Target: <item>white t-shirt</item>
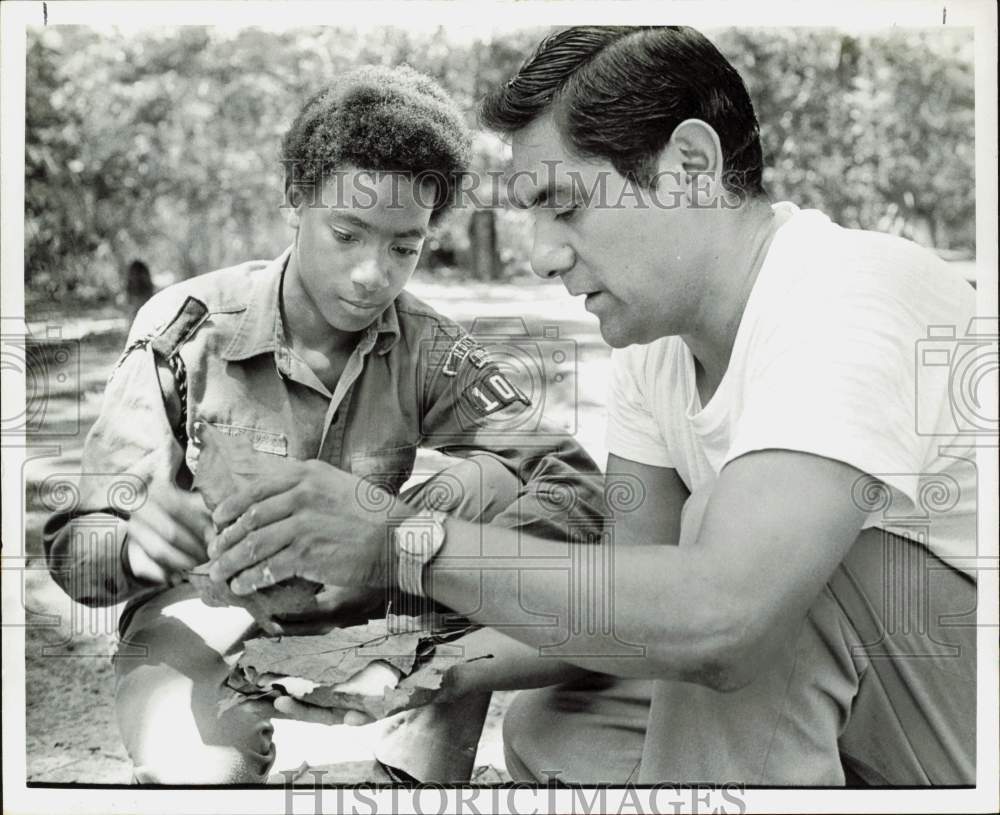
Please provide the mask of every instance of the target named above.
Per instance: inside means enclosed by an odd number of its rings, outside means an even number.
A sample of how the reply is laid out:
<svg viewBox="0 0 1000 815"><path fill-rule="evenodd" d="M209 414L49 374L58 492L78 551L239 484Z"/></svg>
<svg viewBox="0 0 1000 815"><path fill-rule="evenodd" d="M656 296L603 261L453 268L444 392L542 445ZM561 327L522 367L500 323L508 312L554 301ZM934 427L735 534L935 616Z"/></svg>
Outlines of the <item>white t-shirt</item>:
<svg viewBox="0 0 1000 815"><path fill-rule="evenodd" d="M941 558L974 576L977 483L974 452L967 433L977 427L975 411L957 381L983 344L965 336L975 309L974 290L932 253L902 239L878 233L840 228L819 212L783 203L774 206L782 223L771 242L740 323L728 369L708 405L701 406L692 354L679 336L613 352L607 447L616 456L653 466L674 468L691 492L711 485L727 462L752 451L784 448L839 460L879 479L888 489L857 484L854 500L869 512L864 528L880 527L925 543Z"/></svg>

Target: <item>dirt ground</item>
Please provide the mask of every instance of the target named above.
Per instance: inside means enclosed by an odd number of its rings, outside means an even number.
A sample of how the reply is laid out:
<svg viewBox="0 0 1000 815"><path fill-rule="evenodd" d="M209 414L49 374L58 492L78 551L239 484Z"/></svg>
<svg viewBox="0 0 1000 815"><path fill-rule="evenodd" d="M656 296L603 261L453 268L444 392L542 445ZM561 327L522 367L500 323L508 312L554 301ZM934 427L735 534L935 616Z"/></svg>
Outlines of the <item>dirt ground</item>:
<svg viewBox="0 0 1000 815"><path fill-rule="evenodd" d="M54 473L78 473L82 442L99 409L103 386L124 341L124 320L108 314L49 320L32 326L33 335L42 336L54 326L63 340L72 340L77 361L40 371L36 388L45 388L37 432L29 437L28 461L23 469L25 483L24 596L25 618L26 764L28 781L128 784L131 766L118 737L113 704L114 677L110 660L115 644L117 609L89 609L71 602L47 574L39 534L47 513L38 498L38 484ZM564 388L555 410L599 463L603 461L603 409L608 351L600 342L594 320L559 287L455 286L419 284L410 286L416 295L469 326L476 320L492 320L510 327L523 319L530 337L555 337L571 349L574 388ZM485 782L506 779L499 723L513 693L497 693L494 698L476 761ZM513 341L530 346L533 340L520 337Z"/></svg>

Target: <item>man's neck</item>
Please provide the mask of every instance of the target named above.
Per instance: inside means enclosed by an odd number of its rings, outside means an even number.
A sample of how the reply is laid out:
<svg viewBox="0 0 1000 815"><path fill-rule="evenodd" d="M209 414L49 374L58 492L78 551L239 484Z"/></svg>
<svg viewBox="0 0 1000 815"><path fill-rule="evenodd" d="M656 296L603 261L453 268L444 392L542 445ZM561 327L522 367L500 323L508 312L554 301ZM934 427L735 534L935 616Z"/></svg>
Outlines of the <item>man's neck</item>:
<svg viewBox="0 0 1000 815"><path fill-rule="evenodd" d="M701 307L692 323L692 328L681 336L695 358L699 393L704 405L711 398L727 370L738 331L751 292L778 223L767 199L753 200L720 224L722 229L712 236L719 253L710 258L705 270L705 286L700 299Z"/></svg>

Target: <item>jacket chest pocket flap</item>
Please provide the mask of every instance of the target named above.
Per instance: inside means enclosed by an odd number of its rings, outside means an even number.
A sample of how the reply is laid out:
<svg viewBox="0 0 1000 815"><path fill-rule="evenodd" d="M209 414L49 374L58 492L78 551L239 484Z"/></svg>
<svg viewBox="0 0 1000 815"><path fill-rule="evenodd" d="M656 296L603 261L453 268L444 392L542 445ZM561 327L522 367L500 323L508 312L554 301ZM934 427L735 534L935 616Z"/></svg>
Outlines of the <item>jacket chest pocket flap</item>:
<svg viewBox="0 0 1000 815"><path fill-rule="evenodd" d="M200 447L197 441L200 435L200 427L208 426L229 436L246 438L255 452L287 457L288 453L288 440L285 434L253 427L196 420L193 424L193 432L186 451L186 462L193 473L197 473L197 462L200 451Z"/></svg>

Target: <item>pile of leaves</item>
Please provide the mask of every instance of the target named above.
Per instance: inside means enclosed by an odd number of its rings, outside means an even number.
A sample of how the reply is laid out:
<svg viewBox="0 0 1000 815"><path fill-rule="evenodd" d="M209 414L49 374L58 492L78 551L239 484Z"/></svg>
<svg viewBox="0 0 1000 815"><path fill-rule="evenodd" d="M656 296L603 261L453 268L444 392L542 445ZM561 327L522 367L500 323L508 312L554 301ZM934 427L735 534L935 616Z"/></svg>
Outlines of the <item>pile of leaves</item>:
<svg viewBox="0 0 1000 815"><path fill-rule="evenodd" d="M373 620L364 625L335 629L321 635L254 639L247 642L245 651L233 668L227 682L233 694L221 704L223 710L250 699L275 698L281 695L293 696L303 702L323 707L359 711L378 719L433 702L449 685L449 673L455 666L473 661L464 657L461 648L448 643L474 630L474 626L443 628L438 617L427 615L416 617L389 614L383 619ZM367 693L338 688L372 665L383 662L401 674L398 684ZM311 688L305 693L293 693L281 680L287 677L307 681Z"/></svg>
<svg viewBox="0 0 1000 815"><path fill-rule="evenodd" d="M258 478L275 470L275 455L255 451L247 435L229 435L209 425L199 423L196 442L200 447L194 486L202 495L209 509L213 510L227 497L253 483ZM317 608L316 595L322 588L321 583L295 578L244 596L233 593L226 583L213 582L208 575L210 562L198 566L188 572L188 578L198 591L203 602L212 607L239 606L247 609L265 632L274 635L282 633L280 618L309 613Z"/></svg>

